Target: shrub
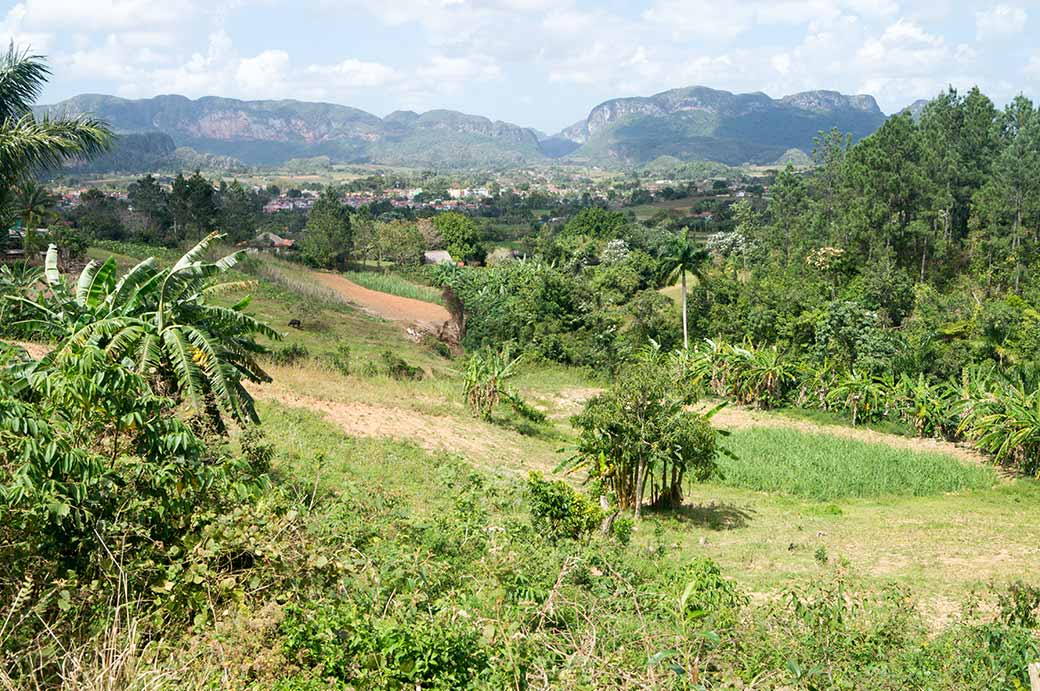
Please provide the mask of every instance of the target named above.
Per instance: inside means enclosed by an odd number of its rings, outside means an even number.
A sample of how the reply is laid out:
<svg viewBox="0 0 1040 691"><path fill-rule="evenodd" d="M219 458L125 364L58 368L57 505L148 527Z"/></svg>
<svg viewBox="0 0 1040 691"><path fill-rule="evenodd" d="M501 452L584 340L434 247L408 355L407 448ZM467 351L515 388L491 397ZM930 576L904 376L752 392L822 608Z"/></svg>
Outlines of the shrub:
<svg viewBox="0 0 1040 691"><path fill-rule="evenodd" d="M258 425L250 425L244 429L239 440L243 456L248 463L254 476L259 476L270 472L271 461L274 455L274 446L266 440L263 430Z"/></svg>
<svg viewBox="0 0 1040 691"><path fill-rule="evenodd" d="M683 567L677 578L683 589L680 599L683 617L693 620L706 618L711 626L717 629L729 629L736 625L741 608L747 605L749 601L738 589L735 582L724 577L718 565L710 558L700 557Z"/></svg>
<svg viewBox="0 0 1040 691"><path fill-rule="evenodd" d="M314 668L321 676L362 688L395 688L454 689L465 688L488 667L489 661L478 633L463 622L451 622L417 612L404 621L367 611L354 600L329 604L313 604L290 607L281 627L286 655L307 667Z"/></svg>
<svg viewBox="0 0 1040 691"><path fill-rule="evenodd" d="M304 361L309 358L310 354L307 348L301 344L293 343L273 350L267 356L272 364L280 366L295 366L300 364Z"/></svg>
<svg viewBox="0 0 1040 691"><path fill-rule="evenodd" d="M424 373L422 368L410 365L402 358L391 350L384 350L381 357L387 373L391 378L399 380L412 381L422 380Z"/></svg>
<svg viewBox="0 0 1040 691"><path fill-rule="evenodd" d="M544 415L527 404L518 393L505 383L514 376L521 357L511 358L508 348L500 352L487 349L473 353L468 361L465 378L465 396L470 408L484 420L490 420L494 408L504 399L516 413L529 420L536 422L544 422Z"/></svg>
<svg viewBox="0 0 1040 691"><path fill-rule="evenodd" d="M348 376L352 372L351 361L351 353L350 346L345 343L339 343L333 352L325 354L322 358L323 363L327 368L344 376Z"/></svg>
<svg viewBox="0 0 1040 691"><path fill-rule="evenodd" d="M708 417L688 410L694 399L692 390L676 377L674 365L656 348L647 348L638 361L624 368L608 391L590 400L573 422L579 431L576 454L563 463L570 470L585 469L590 477L608 485L622 510L633 510L637 519L640 515L646 488L650 489L651 503L662 506L674 506L681 503L683 484L687 477L703 482L717 471L718 433L710 424Z"/></svg>
<svg viewBox="0 0 1040 691"><path fill-rule="evenodd" d="M537 531L553 540L564 539L579 539L597 529L604 517L603 512L598 505L562 481L545 481L539 473L531 473L527 485L527 493L532 522Z"/></svg>

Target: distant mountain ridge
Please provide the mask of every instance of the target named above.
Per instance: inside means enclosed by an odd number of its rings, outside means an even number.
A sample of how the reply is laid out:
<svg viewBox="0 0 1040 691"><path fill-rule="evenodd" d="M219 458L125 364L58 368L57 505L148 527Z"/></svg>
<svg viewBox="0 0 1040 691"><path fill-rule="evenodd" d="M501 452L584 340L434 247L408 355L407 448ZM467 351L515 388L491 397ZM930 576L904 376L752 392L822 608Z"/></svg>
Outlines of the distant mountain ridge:
<svg viewBox="0 0 1040 691"><path fill-rule="evenodd" d="M37 110L42 113L90 114L108 121L118 134L167 135L178 148L188 147L201 154L229 157L250 165L275 165L294 159L325 156L336 162L438 167L519 166L553 159L610 166L641 165L667 155L684 161L705 160L728 164L773 163L796 149L809 154L817 132L835 127L858 138L871 134L887 119L870 95L847 96L833 91L811 91L775 99L761 93L737 94L698 86L664 91L653 96L611 99L594 107L586 118L551 136L514 124L448 110L396 111L383 118L350 106L289 100L247 101L213 96L193 99L171 94L136 100L88 93Z"/></svg>
<svg viewBox="0 0 1040 691"><path fill-rule="evenodd" d="M420 114L400 110L382 118L349 106L288 100L268 101L247 101L217 97L205 97L193 100L176 94L136 100L87 93L37 110L44 113L91 114L108 122L118 134L165 133L180 147L189 147L199 152L233 157L251 165L278 164L290 159L323 156L342 162L458 166L496 164L517 164L545 158L533 129L447 110L435 110Z"/></svg>
<svg viewBox="0 0 1040 691"><path fill-rule="evenodd" d="M814 138L819 132L836 128L858 139L873 133L886 119L873 97L866 95L846 95L831 91L810 91L774 99L760 92L739 94L696 86L662 92L653 96L611 99L593 108L586 119L563 130L554 137L571 141L577 147L568 155L572 160L605 163L641 164L661 156L673 156L684 160L699 159L716 161L733 165L744 163L774 163L792 149L811 152Z"/></svg>

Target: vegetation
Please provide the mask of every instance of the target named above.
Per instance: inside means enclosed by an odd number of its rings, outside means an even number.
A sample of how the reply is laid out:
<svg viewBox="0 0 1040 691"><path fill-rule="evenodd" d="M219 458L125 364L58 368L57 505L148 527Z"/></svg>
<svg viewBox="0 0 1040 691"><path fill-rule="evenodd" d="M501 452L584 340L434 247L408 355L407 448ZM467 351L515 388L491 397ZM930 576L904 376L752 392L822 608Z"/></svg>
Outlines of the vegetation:
<svg viewBox="0 0 1040 691"><path fill-rule="evenodd" d="M347 260L351 253L353 237L349 212L340 200L337 190L330 187L324 190L308 216L307 226L300 247L301 258L310 265L322 268L344 268Z"/></svg>
<svg viewBox="0 0 1040 691"><path fill-rule="evenodd" d="M446 249L454 260L458 262L464 262L483 261L486 252L482 245L479 231L475 223L469 218L459 213L449 212L437 215L433 222L436 228L444 240Z"/></svg>
<svg viewBox="0 0 1040 691"><path fill-rule="evenodd" d="M0 59L0 187L3 197L0 201L0 208L9 213L12 193L19 181L24 181L40 168L59 165L70 157L81 156L89 158L103 152L110 144L111 134L105 124L95 119L83 117L71 118L35 118L30 109L42 91L50 71L41 56L18 50L12 42Z"/></svg>
<svg viewBox="0 0 1040 691"><path fill-rule="evenodd" d="M708 258L707 252L697 247L689 235L688 229L684 229L682 233L675 239L674 244L662 261L662 270L665 274L669 283L674 283L677 278L681 281L681 306L683 329L683 348L689 348L689 334L687 320L687 276L691 274L703 281L701 266Z"/></svg>
<svg viewBox="0 0 1040 691"><path fill-rule="evenodd" d="M727 485L760 491L805 497L819 501L832 501L849 497L870 498L898 495L920 496L990 487L997 480L992 468L968 465L953 457L935 453L914 452L826 434L808 434L791 429L760 428L734 431L725 441L732 454L719 458L721 481ZM761 463L763 458L770 458L770 463Z"/></svg>
<svg viewBox="0 0 1040 691"><path fill-rule="evenodd" d="M544 421L544 415L529 406L506 382L515 376L522 357L512 358L508 349L502 352L486 350L479 351L471 355L465 373L465 397L472 411L486 420L490 420L495 407L501 402L506 401L515 412L527 419L537 422Z"/></svg>
<svg viewBox="0 0 1040 691"><path fill-rule="evenodd" d="M440 290L417 282L398 273L363 270L349 270L341 273L348 279L369 289L397 296L439 304L444 303Z"/></svg>
<svg viewBox="0 0 1040 691"><path fill-rule="evenodd" d="M483 238L521 225L533 201L496 193L471 214L425 215L380 201L350 210L326 187L310 215L273 213L270 226L298 239L301 259L322 268L375 259L385 289L426 291L402 276L441 287L466 351L411 334L412 324L372 318L321 285L314 270L265 255L218 257L218 223L235 243L255 236L258 203L281 191L179 176L167 188L149 175L134 182L129 204L96 191L50 231L45 261L0 266L0 686L12 689L568 689L1004 689L1025 687L1027 664L1040 658L1040 594L1030 562L1040 534L1035 512L1040 447L1038 386L1035 150L1038 113L1020 99L1002 114L975 92L945 95L916 121L899 115L858 145L835 133L820 139L815 170L777 174L767 197L732 203L724 179L708 183L718 198L696 211L721 217L703 251L704 225L667 212L644 221L586 198L558 205L515 241L530 258L480 265ZM422 247L442 246L472 265L413 269ZM58 267L96 234L85 269L66 279ZM785 406L856 427L838 430L772 413ZM1001 473L948 442L963 441L1022 474ZM679 309L665 293L690 272L699 275ZM649 200L636 173L614 199ZM356 178L354 190L389 184L390 174ZM35 223L50 205L37 199L25 217ZM862 430L882 424L900 428L903 438ZM727 410L704 395L759 408ZM448 182L433 177L423 189L440 194ZM692 193L688 186L661 193L670 200ZM150 242L191 248L152 252Z"/></svg>
<svg viewBox="0 0 1040 691"><path fill-rule="evenodd" d="M632 510L637 520L640 516L646 490L649 483L651 505L673 508L682 504L685 480L704 481L716 474L718 453L717 433L708 422L710 415L702 415L688 410L695 400L682 380L676 380L677 368L655 348L648 348L637 362L622 370L609 391L591 400L573 422L579 431L576 454L565 464L571 470L583 470L609 490L620 510Z"/></svg>

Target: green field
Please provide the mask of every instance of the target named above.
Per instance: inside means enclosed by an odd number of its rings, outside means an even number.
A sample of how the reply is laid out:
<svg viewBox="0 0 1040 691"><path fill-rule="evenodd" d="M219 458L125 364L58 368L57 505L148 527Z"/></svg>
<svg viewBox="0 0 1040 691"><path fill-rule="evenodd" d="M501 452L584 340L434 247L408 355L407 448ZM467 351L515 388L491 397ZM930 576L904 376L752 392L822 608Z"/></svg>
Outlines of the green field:
<svg viewBox="0 0 1040 691"><path fill-rule="evenodd" d="M725 440L725 445L736 458L724 457L720 462L724 485L824 501L851 498L877 498L889 496L924 496L992 487L998 479L992 468L969 465L951 456L935 453L914 452L825 434L808 434L795 430L778 428L739 429Z"/></svg>

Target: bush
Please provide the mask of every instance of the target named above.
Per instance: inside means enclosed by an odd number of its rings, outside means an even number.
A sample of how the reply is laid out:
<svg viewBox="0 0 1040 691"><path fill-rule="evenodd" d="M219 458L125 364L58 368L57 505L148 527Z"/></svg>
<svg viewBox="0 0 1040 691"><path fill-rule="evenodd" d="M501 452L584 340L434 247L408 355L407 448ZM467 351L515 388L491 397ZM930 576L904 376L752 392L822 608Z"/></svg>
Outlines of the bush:
<svg viewBox="0 0 1040 691"><path fill-rule="evenodd" d="M402 358L389 349L382 352L381 358L386 369L386 373L393 379L408 381L414 381L421 380L424 375L424 371L419 367L413 366L409 364Z"/></svg>
<svg viewBox="0 0 1040 691"><path fill-rule="evenodd" d="M286 655L321 675L360 688L414 688L450 690L464 688L489 667L489 659L477 632L463 622L451 622L417 612L404 621L366 611L354 600L329 604L313 604L291 607L281 627Z"/></svg>
<svg viewBox="0 0 1040 691"><path fill-rule="evenodd" d="M267 356L272 364L280 366L297 366L310 357L310 354L307 348L301 344L293 343L272 350Z"/></svg>
<svg viewBox="0 0 1040 691"><path fill-rule="evenodd" d="M580 539L597 529L605 516L598 505L562 481L545 481L539 473L531 473L527 485L527 495L533 525L537 531L553 540L566 539ZM619 528L623 535L625 529Z"/></svg>
<svg viewBox="0 0 1040 691"><path fill-rule="evenodd" d="M679 505L682 501L683 482L688 478L703 482L717 472L718 434L706 416L690 411L689 407L695 400L692 389L676 374L679 368L675 361L654 348L647 348L636 362L624 368L608 391L588 401L583 411L572 420L579 433L576 453L563 464L571 470L585 469L592 479L600 481L609 487L622 510L632 510L636 518L640 516L644 495L649 487L651 504L665 507Z"/></svg>
<svg viewBox="0 0 1040 691"><path fill-rule="evenodd" d="M254 476L264 475L270 471L271 461L274 455L274 446L268 442L261 427L256 425L250 425L244 429L239 440L243 456L248 463Z"/></svg>
<svg viewBox="0 0 1040 691"><path fill-rule="evenodd" d="M338 373L343 376L347 376L351 374L352 369L351 364L351 353L350 346L345 343L339 343L333 352L325 354L322 358L323 364L329 369Z"/></svg>
<svg viewBox="0 0 1040 691"><path fill-rule="evenodd" d="M536 422L543 422L545 418L544 414L528 405L506 382L515 376L521 357L512 358L510 352L508 348L500 352L486 349L473 353L470 358L466 369L464 394L471 410L485 420L491 420L493 409L502 401L507 402L515 412L524 418Z"/></svg>
<svg viewBox="0 0 1040 691"><path fill-rule="evenodd" d="M710 558L700 557L685 566L678 575L678 579L683 588L680 599L683 609L682 614L685 618L695 620L704 618L708 626L717 629L730 629L736 625L741 608L747 605L749 601L747 597L740 593L734 581L724 578L718 565Z"/></svg>

